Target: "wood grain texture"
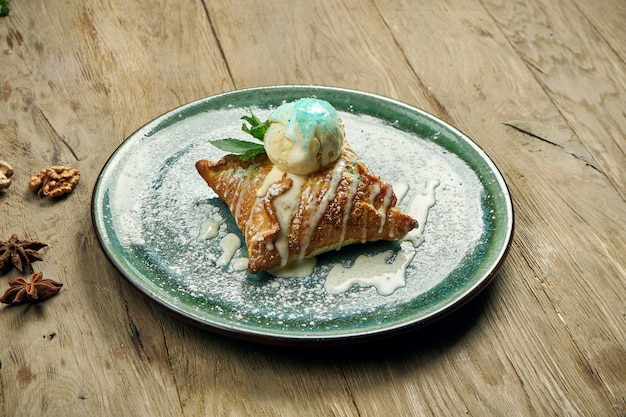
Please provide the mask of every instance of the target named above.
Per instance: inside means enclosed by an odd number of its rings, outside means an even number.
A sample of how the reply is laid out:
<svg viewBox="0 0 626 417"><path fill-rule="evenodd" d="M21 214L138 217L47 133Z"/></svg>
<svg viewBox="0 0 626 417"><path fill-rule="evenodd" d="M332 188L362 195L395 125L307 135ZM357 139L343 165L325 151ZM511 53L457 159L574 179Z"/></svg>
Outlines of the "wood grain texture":
<svg viewBox="0 0 626 417"><path fill-rule="evenodd" d="M35 269L65 284L58 296L40 305L0 308L0 417L25 416L145 415L156 416L370 416L389 415L626 416L626 188L626 114L626 39L623 24L626 11L621 1L470 0L433 2L401 0L324 2L261 1L107 2L100 0L11 2L11 16L0 19L0 157L15 166L14 185L0 196L0 240L14 233L49 243ZM144 297L109 265L91 226L90 196L102 166L125 137L163 112L196 99L234 89L277 84L313 84L343 87L381 94L421 108L453 124L474 139L491 156L507 180L515 204L516 230L510 254L492 285L462 309L424 329L363 346L307 350L263 346L231 340L181 322ZM81 182L72 194L58 202L40 198L25 188L29 177L41 168L60 163L81 169ZM0 277L0 292L19 274L12 271Z"/></svg>
<svg viewBox="0 0 626 417"><path fill-rule="evenodd" d="M486 3L487 8L516 51L527 64L530 70L564 119L572 127L584 147L595 159L594 167L604 174L621 195L622 199L626 198L626 115L623 108L623 98L626 91L626 66L623 59L611 45L605 42L600 29L570 2ZM564 146L557 142L555 146ZM599 135L603 140L596 140Z"/></svg>

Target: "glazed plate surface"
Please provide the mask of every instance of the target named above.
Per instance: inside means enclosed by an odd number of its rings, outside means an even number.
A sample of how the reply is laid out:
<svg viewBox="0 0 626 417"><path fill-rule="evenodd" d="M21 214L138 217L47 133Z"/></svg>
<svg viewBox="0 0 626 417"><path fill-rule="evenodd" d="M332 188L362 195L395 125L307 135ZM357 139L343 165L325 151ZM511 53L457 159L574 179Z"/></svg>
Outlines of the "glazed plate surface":
<svg viewBox="0 0 626 417"><path fill-rule="evenodd" d="M399 102L363 92L325 87L303 86L275 86L236 91L206 98L172 110L145 125L123 142L103 168L93 193L92 212L95 229L106 255L123 276L154 301L187 320L220 333L244 339L280 344L313 344L361 340L391 334L426 324L461 306L489 283L507 253L513 231L513 210L505 181L487 155L465 135L432 115ZM263 121L280 104L304 97L314 97L328 101L338 110L346 127L346 138L359 156L380 178L393 185L403 210L416 200L434 196L434 205L422 206L423 229L417 239L398 242L358 244L318 256L311 272L299 277L276 277L266 274L255 276L236 268L236 260L246 256L245 243L224 266L217 266L224 250L220 244L226 235L233 234L243 240L226 205L220 201L194 169L198 159L218 159L225 154L210 144L211 140L232 137L246 139L240 118L252 111ZM329 277L339 271L348 275L365 261L378 266L364 269L401 283L390 291L379 278L360 275L346 290L332 291ZM218 225L218 235L211 239L205 236L207 222Z"/></svg>

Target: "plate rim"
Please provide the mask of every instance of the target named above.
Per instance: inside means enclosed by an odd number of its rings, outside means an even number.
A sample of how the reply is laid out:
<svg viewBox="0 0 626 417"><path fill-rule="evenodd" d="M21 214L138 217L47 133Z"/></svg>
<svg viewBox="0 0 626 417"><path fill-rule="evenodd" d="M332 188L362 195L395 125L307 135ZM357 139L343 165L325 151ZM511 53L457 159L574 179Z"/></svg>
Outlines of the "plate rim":
<svg viewBox="0 0 626 417"><path fill-rule="evenodd" d="M122 276L145 296L162 308L185 322L222 335L238 339L276 345L301 345L340 344L376 340L413 330L430 324L459 309L481 292L492 282L506 258L511 247L515 226L514 209L509 188L500 170L483 149L467 135L458 129L428 112L403 102L377 94L347 88L313 85L285 84L237 89L201 98L184 104L169 110L142 125L122 141L107 159L98 175L92 191L91 206L92 222L99 244L109 261ZM501 191L507 217L505 234L503 244L499 249L494 262L481 278L448 303L417 319L369 331L359 328L333 334L309 333L294 334L292 330L284 334L272 329L260 329L256 327L233 322L230 326L193 315L162 299L130 277L125 269L117 260L115 255L106 244L108 237L101 227L101 217L98 212L97 202L101 200L100 196L106 170L127 144L141 132L150 132L148 127L158 128L161 122L170 116L210 101L218 101L224 97L236 95L261 93L269 91L301 91L307 96L315 96L317 92L361 96L402 108L406 111L417 114L443 127L462 140L473 149L488 167L495 178Z"/></svg>

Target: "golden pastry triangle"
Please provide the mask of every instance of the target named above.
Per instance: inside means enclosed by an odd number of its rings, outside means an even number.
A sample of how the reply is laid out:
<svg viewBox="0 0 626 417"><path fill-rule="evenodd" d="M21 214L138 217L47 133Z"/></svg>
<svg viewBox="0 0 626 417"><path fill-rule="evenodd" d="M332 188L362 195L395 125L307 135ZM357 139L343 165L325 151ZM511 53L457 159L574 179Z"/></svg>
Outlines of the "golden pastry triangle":
<svg viewBox="0 0 626 417"><path fill-rule="evenodd" d="M248 250L248 271L254 274L282 266L292 261L307 258L359 242L400 239L417 226L417 221L396 208L397 199L390 185L384 182L360 161L350 146L345 143L339 158L324 168L306 176L290 174L274 166L266 154L260 154L248 162L235 155L227 155L218 161L199 160L196 164L197 170L207 183L228 206L244 236Z"/></svg>

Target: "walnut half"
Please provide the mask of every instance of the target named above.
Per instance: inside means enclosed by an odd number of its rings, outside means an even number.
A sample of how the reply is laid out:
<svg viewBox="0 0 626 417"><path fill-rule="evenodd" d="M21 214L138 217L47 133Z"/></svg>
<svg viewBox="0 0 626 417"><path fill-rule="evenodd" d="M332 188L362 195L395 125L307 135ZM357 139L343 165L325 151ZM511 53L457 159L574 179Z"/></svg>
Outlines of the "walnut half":
<svg viewBox="0 0 626 417"><path fill-rule="evenodd" d="M72 191L80 179L80 172L76 169L63 166L54 166L40 171L31 177L28 184L28 188L34 191L38 191L38 195L42 195L50 197L59 197Z"/></svg>
<svg viewBox="0 0 626 417"><path fill-rule="evenodd" d="M13 181L9 178L13 175L13 170L11 166L4 160L0 160L0 190L8 189Z"/></svg>

